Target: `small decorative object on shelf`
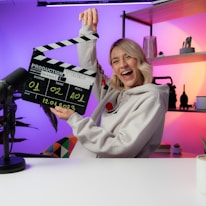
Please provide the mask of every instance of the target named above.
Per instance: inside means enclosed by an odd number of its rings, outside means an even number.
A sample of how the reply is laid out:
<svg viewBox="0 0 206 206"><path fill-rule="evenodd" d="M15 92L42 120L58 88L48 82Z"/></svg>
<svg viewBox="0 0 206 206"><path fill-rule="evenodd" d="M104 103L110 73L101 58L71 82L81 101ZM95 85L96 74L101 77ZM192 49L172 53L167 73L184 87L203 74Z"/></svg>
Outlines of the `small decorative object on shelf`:
<svg viewBox="0 0 206 206"><path fill-rule="evenodd" d="M193 47L191 47L192 37L190 36L188 37L187 37L185 41L184 41L181 49L180 50L180 54L192 53L195 52L195 48Z"/></svg>
<svg viewBox="0 0 206 206"><path fill-rule="evenodd" d="M188 107L188 97L185 92L185 83L183 86L183 92L180 98L180 109L188 109L189 105Z"/></svg>
<svg viewBox="0 0 206 206"><path fill-rule="evenodd" d="M196 96L196 102L195 106L197 110L206 110L206 96Z"/></svg>
<svg viewBox="0 0 206 206"><path fill-rule="evenodd" d="M158 55L159 57L164 56L164 54L161 50Z"/></svg>
<svg viewBox="0 0 206 206"><path fill-rule="evenodd" d="M169 79L169 83L166 84L169 86L169 99L168 108L171 109L176 109L176 100L177 102L176 93L176 87L173 83L172 77L168 76L161 76L157 77L153 77L153 79L152 83L157 84L157 85L161 83L156 82L159 80Z"/></svg>
<svg viewBox="0 0 206 206"><path fill-rule="evenodd" d="M177 154L178 155L182 153L182 150L179 144L177 144L177 143L173 145L172 148L172 152L173 154Z"/></svg>

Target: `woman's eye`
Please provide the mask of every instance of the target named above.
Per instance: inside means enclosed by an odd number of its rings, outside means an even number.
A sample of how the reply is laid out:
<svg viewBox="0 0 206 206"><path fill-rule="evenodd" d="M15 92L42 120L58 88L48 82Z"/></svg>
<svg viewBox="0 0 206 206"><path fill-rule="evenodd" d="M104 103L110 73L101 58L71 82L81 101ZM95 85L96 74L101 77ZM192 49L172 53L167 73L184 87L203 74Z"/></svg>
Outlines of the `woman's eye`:
<svg viewBox="0 0 206 206"><path fill-rule="evenodd" d="M112 64L117 64L118 62L118 60L114 60L116 61L112 61Z"/></svg>

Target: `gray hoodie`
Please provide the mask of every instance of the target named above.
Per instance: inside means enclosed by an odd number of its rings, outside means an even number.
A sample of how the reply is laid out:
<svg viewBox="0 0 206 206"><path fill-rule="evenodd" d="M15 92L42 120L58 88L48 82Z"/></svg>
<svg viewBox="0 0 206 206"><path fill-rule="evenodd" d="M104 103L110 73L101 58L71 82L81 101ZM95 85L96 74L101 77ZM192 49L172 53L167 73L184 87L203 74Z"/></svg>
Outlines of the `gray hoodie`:
<svg viewBox="0 0 206 206"><path fill-rule="evenodd" d="M97 158L122 158L147 157L154 152L161 142L165 118L165 114L168 108L169 89L167 85L162 85L146 84L139 86L120 92L115 90L109 83L109 78L104 75L104 73L98 65L96 57L96 40L92 40L87 42L78 44L78 50L80 66L86 69L98 71L97 72L95 83L93 87L93 91L99 103L92 116L92 117L87 118L75 113L68 119L67 123L72 127L73 133L78 139L78 141L70 157L73 158ZM80 35L92 33L89 27L83 26L80 31ZM102 79L106 83L102 85Z"/></svg>

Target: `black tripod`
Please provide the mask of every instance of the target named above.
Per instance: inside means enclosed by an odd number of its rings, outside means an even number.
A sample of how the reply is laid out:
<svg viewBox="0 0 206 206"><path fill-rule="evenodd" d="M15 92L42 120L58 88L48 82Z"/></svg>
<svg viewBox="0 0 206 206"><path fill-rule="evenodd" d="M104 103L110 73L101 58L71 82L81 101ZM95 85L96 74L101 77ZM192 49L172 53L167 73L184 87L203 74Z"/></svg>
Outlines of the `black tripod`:
<svg viewBox="0 0 206 206"><path fill-rule="evenodd" d="M16 108L13 102L13 89L10 87L8 87L7 94L4 101L3 102L3 118L4 116L3 123L3 136L4 152L4 156L0 157L0 174L17 172L25 169L25 160L21 157L15 156L11 156L9 150L9 136L14 137L15 133L15 116Z"/></svg>

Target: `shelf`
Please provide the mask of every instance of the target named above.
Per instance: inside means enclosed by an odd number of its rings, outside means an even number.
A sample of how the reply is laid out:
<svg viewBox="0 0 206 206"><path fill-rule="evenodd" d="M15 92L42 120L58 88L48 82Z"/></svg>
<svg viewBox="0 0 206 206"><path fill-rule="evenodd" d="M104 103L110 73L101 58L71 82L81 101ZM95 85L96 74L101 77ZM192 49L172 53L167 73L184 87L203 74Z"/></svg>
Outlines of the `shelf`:
<svg viewBox="0 0 206 206"><path fill-rule="evenodd" d="M169 65L174 64L188 63L197 62L206 61L206 51L202 52L200 52L190 53L178 55L166 56L162 56L150 59L149 60L153 66Z"/></svg>
<svg viewBox="0 0 206 206"><path fill-rule="evenodd" d="M132 20L148 25L152 25L152 24L170 20L184 17L202 13L206 12L206 1L204 0L172 0L174 1L167 2L149 7L148 8L125 14L125 18L128 19Z"/></svg>
<svg viewBox="0 0 206 206"><path fill-rule="evenodd" d="M202 110L190 109L184 109L186 110L180 109L168 109L169 112L184 112L189 113L187 112L192 113L190 112L197 113L206 113L206 110Z"/></svg>
<svg viewBox="0 0 206 206"><path fill-rule="evenodd" d="M169 154L165 153L160 153L154 152L151 156L150 154L150 158L196 158L197 154L191 153L187 153L183 152L180 154L173 154L171 151Z"/></svg>

